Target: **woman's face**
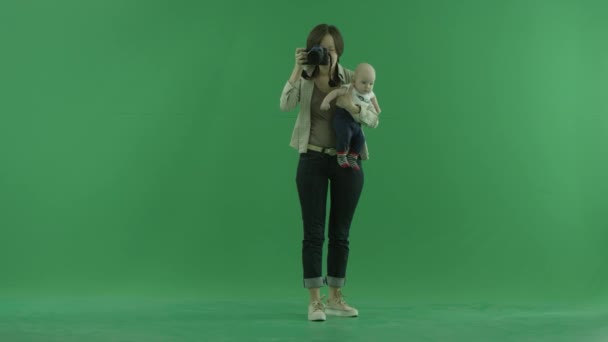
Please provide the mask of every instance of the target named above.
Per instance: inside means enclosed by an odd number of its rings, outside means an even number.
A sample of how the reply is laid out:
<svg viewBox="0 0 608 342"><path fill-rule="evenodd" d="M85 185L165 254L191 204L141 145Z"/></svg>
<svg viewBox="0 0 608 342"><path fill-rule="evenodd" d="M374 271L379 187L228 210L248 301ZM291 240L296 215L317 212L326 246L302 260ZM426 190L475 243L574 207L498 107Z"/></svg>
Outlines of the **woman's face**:
<svg viewBox="0 0 608 342"><path fill-rule="evenodd" d="M321 41L320 45L328 50L329 53L331 57L331 69L333 70L337 63L338 57L335 46L333 37L329 34L327 34Z"/></svg>

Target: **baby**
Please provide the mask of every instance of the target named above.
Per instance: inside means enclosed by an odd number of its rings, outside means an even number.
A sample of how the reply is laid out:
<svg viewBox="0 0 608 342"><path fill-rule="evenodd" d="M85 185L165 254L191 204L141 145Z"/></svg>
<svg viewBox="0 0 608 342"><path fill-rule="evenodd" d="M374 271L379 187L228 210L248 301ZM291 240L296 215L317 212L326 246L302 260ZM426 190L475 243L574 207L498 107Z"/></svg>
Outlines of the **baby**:
<svg viewBox="0 0 608 342"><path fill-rule="evenodd" d="M333 120L333 125L336 135L336 139L337 163L344 168L351 167L356 170L360 170L357 160L365 142L365 139L361 128L360 123L355 122L350 113L345 109L341 108L337 108ZM375 108L377 113L380 114L380 109L373 90L375 79L375 70L369 63L361 63L356 67L351 84L345 85L337 89L330 92L324 99L321 105L321 109L326 110L330 108L330 102L339 96L351 93L354 105L367 106L370 102Z"/></svg>

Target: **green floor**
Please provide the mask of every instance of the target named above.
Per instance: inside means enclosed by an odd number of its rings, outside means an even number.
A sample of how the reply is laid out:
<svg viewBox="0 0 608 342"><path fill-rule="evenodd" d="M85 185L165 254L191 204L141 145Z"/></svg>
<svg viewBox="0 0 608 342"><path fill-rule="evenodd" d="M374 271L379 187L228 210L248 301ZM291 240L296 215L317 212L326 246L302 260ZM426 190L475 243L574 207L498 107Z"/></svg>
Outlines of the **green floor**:
<svg viewBox="0 0 608 342"><path fill-rule="evenodd" d="M121 297L93 297L65 298L3 299L0 306L0 342L37 342L176 341L493 341L536 341L567 342L608 341L608 311L578 307L539 305L534 306L450 303L434 304L380 301L356 301L361 316L357 318L343 318L331 317L325 322L310 322L306 320L305 305L298 299L280 301L256 300L240 301L189 299L149 299Z"/></svg>

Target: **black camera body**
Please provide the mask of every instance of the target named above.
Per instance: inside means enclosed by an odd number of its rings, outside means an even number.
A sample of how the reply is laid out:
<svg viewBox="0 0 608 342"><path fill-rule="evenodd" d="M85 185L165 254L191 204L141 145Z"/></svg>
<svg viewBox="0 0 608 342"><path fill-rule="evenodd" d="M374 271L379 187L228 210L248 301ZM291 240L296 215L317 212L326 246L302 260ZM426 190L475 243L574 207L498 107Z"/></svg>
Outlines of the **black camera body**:
<svg viewBox="0 0 608 342"><path fill-rule="evenodd" d="M316 45L307 51L307 60L305 64L314 65L329 65L329 53L327 49L318 45Z"/></svg>

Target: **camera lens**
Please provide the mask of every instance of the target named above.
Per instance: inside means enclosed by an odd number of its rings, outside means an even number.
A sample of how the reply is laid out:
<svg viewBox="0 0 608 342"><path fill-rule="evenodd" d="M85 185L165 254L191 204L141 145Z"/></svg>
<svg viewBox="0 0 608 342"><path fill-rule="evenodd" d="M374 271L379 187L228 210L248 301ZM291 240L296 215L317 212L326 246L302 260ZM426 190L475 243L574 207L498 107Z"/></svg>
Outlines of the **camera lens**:
<svg viewBox="0 0 608 342"><path fill-rule="evenodd" d="M310 51L308 54L308 60L309 64L311 64L318 65L320 62L322 57L319 51Z"/></svg>
<svg viewBox="0 0 608 342"><path fill-rule="evenodd" d="M329 64L328 53L327 49L318 45L316 45L311 48L307 53L307 64L316 65L325 65Z"/></svg>

